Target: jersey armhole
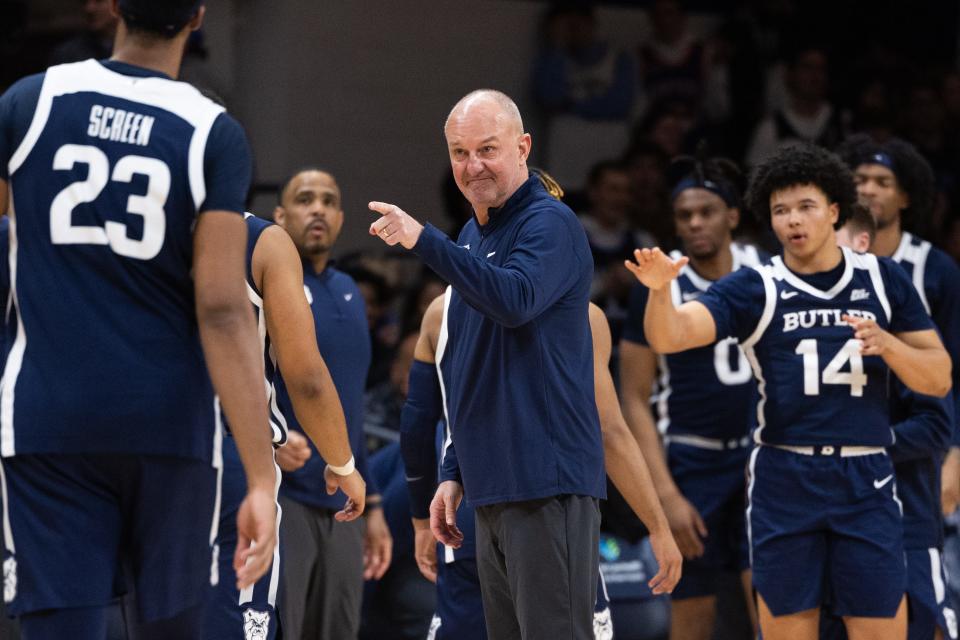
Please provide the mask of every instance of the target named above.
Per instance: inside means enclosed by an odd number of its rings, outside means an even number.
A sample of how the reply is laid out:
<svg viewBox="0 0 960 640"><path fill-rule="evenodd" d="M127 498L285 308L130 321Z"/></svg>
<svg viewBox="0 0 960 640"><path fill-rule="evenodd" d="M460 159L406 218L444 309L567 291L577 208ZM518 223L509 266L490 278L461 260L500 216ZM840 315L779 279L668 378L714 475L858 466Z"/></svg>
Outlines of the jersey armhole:
<svg viewBox="0 0 960 640"><path fill-rule="evenodd" d="M765 298L763 311L756 327L749 337L740 344L745 349L752 348L760 339L768 327L773 317L777 301L776 286L773 277L769 270L763 266L753 266L752 268L759 274L763 283Z"/></svg>

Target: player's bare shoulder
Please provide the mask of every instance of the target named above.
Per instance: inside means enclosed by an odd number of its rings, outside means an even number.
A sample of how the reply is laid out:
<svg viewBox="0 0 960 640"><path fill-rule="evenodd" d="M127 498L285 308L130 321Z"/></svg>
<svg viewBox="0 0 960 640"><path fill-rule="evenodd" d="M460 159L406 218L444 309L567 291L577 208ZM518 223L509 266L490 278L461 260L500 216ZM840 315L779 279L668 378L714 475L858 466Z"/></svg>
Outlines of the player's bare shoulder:
<svg viewBox="0 0 960 640"><path fill-rule="evenodd" d="M287 232L280 225L272 224L264 229L257 240L251 259L251 270L257 287L262 291L265 275L268 271L275 270L294 273L302 280L302 266L299 254L295 245Z"/></svg>

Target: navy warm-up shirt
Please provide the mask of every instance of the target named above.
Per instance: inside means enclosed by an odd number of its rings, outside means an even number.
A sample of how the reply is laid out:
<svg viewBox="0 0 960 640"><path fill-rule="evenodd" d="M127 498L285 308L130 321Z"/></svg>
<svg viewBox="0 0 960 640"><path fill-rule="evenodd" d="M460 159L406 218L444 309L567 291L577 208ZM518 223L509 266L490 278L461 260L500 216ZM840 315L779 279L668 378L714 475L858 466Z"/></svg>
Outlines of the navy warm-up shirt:
<svg viewBox="0 0 960 640"><path fill-rule="evenodd" d="M586 235L572 211L547 193L536 176L532 176L498 209L491 209L488 223L481 226L475 218L466 224L455 244L430 224L425 227L413 251L454 288L445 319L450 338L442 365L451 369L449 388L445 388L449 422L467 500L471 506L525 500L565 494L605 497L605 477L602 441L594 394L592 340L588 316L589 290L592 277L592 259Z"/></svg>
<svg viewBox="0 0 960 640"><path fill-rule="evenodd" d="M34 453L136 453L212 459L215 437L215 404L199 340L192 275L194 229L199 215L211 209L242 213L251 173L250 152L240 125L193 87L151 70L116 61L87 61L54 67L16 83L0 99L0 177L10 184L10 254L12 302L7 329L9 350L0 397L0 451L4 456Z"/></svg>
<svg viewBox="0 0 960 640"><path fill-rule="evenodd" d="M351 447L355 457L357 469L366 482L368 494L376 493L376 483L368 472L366 449L363 435L365 382L371 359L371 348L364 299L352 277L328 265L319 275L309 262L303 261L305 291L313 313L319 350L327 366L343 407ZM341 491L332 496L327 496L323 472L326 465L313 443L307 438L313 454L303 467L291 473L284 473L280 494L298 502L316 507L340 510L343 505L344 497ZM304 432L297 420L288 394L282 379L281 370L277 387L278 402L289 428Z"/></svg>

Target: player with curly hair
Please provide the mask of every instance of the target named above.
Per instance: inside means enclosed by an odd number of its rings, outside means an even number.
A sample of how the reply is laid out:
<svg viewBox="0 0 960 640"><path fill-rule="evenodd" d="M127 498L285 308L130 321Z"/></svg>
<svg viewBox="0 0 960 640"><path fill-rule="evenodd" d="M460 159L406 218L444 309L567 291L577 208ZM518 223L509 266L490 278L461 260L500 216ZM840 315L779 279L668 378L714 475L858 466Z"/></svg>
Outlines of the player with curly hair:
<svg viewBox="0 0 960 640"><path fill-rule="evenodd" d="M753 212L769 221L784 250L763 267L739 270L720 280L696 300L675 306L669 289L688 259L672 260L658 249L637 251L629 267L650 292L643 324L650 345L660 353L674 353L714 343L718 336L737 336L752 366L759 390L757 444L749 460L747 525L761 630L766 640L811 640L817 638L821 605L826 604L843 619L850 638L903 638L906 633L906 569L904 561L901 513L896 494L893 467L885 448L893 443L887 383L890 370L915 392L942 397L950 391L950 360L907 275L890 260L837 247L835 230L850 216L856 197L851 173L836 155L808 144L783 148L757 168L748 189L747 201Z"/></svg>

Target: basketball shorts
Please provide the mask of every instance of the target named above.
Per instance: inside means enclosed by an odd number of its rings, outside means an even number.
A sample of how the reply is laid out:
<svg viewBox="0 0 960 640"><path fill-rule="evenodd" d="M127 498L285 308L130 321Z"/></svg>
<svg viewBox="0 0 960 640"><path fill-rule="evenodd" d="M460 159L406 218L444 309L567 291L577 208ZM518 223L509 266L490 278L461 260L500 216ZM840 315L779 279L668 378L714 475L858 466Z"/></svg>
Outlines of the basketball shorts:
<svg viewBox="0 0 960 640"><path fill-rule="evenodd" d="M700 558L684 561L683 576L671 595L671 599L683 599L717 594L721 574L727 572L740 572L749 568L749 547L746 529L746 470L750 449L742 448L719 451L702 448L683 443L671 442L667 449L667 460L671 475L684 497L694 505L703 519L709 534L703 541L704 553Z"/></svg>
<svg viewBox="0 0 960 640"><path fill-rule="evenodd" d="M837 447L834 455L806 455L762 445L751 454L748 494L748 532L750 536L754 587L776 617L828 605L836 616L893 617L896 612L907 586L901 515L892 464L885 452L841 458Z"/></svg>
<svg viewBox="0 0 960 640"><path fill-rule="evenodd" d="M253 586L241 591L237 589L233 560L237 543L237 512L246 494L247 483L234 439L226 436L223 442L222 502L215 548L217 577L211 576L211 582L215 584L208 589L204 603L203 638L211 640L247 640L253 638L260 640L272 640L276 637L278 625L276 604L281 575L279 535L272 566ZM278 505L278 527L280 518Z"/></svg>
<svg viewBox="0 0 960 640"><path fill-rule="evenodd" d="M908 633L908 640L927 640L934 637L935 629L940 628L945 639L956 640L958 636L956 610L946 587L946 576L940 551L934 547L929 549L911 550L906 551L908 580L907 591L910 610Z"/></svg>
<svg viewBox="0 0 960 640"><path fill-rule="evenodd" d="M217 471L207 462L162 456L107 454L47 454L13 456L2 461L6 514L4 567L4 595L8 614L15 616L42 610L105 605L126 591L120 565L125 562L131 568L141 616L147 622L169 618L188 608L200 604L209 585L211 566L210 531L214 518Z"/></svg>

